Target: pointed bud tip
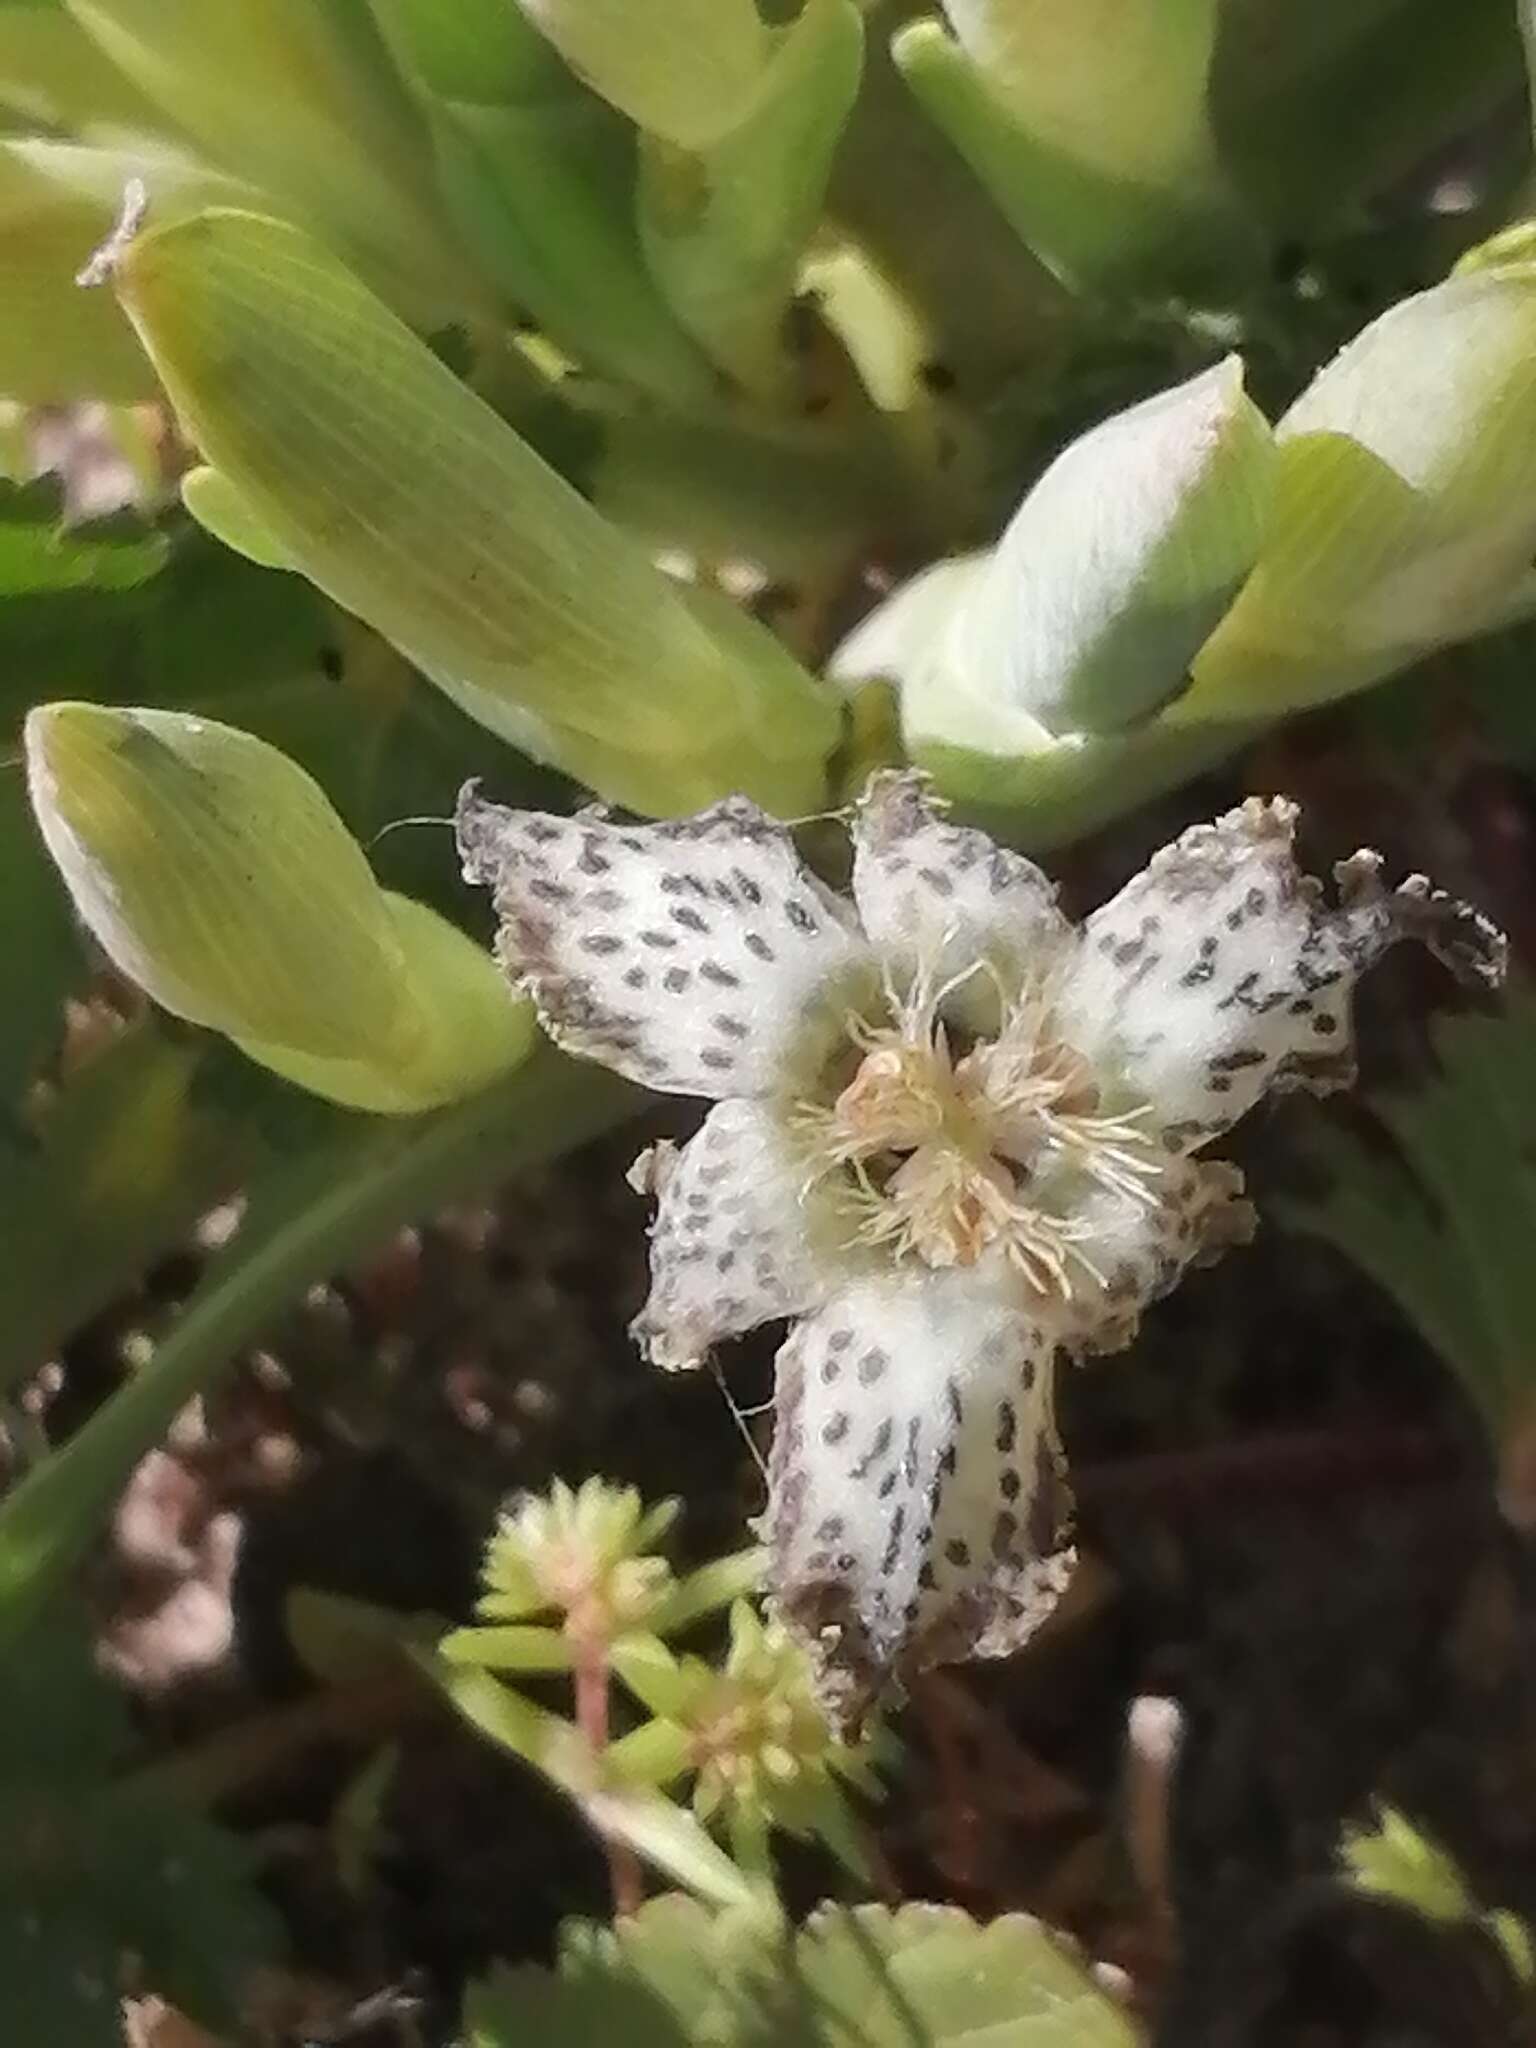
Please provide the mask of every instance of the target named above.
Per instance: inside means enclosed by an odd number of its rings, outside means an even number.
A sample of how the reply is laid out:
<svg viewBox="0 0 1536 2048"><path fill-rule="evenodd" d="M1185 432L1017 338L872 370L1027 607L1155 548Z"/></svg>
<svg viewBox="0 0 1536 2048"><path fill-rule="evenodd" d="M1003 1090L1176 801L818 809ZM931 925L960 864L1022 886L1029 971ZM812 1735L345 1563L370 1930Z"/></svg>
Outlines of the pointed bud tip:
<svg viewBox="0 0 1536 2048"><path fill-rule="evenodd" d="M31 707L26 714L22 730L23 753L34 809L45 803L52 809L57 806L59 781L71 764L85 758L103 759L121 744L125 727L132 724L130 713L80 701L60 700Z"/></svg>
<svg viewBox="0 0 1536 2048"><path fill-rule="evenodd" d="M107 237L76 276L76 285L83 289L95 289L112 281L127 250L142 228L149 209L149 197L146 183L140 177L132 177L125 184L118 219Z"/></svg>

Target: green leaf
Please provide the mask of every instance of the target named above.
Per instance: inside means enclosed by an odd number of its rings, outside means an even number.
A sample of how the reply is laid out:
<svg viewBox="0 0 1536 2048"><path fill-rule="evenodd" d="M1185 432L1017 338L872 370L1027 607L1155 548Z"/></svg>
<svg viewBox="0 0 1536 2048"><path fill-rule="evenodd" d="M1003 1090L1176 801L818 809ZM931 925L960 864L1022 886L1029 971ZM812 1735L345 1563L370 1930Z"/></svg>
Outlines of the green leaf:
<svg viewBox="0 0 1536 2048"><path fill-rule="evenodd" d="M1026 244L1057 276L1080 290L1164 269L1197 274L1230 249L1238 232L1208 133L1203 95L1217 21L1215 0L1134 0L1116 10L1114 33L1106 36L1096 13L1039 0L945 0L958 41L933 19L916 21L897 33L892 54L921 106L965 158Z"/></svg>
<svg viewBox="0 0 1536 2048"><path fill-rule="evenodd" d="M554 49L516 4L502 5L499 0L455 0L452 6L433 5L430 0L369 0L371 11L402 70L445 100L486 105L527 102L555 93L570 74Z"/></svg>
<svg viewBox="0 0 1536 2048"><path fill-rule="evenodd" d="M421 1653L418 1663L463 1719L502 1750L534 1766L567 1792L588 1789L594 1774L593 1760L574 1724L527 1699L483 1669L443 1657L431 1650Z"/></svg>
<svg viewBox="0 0 1536 2048"><path fill-rule="evenodd" d="M86 1632L53 1615L30 1635L8 1678L0 1720L0 2016L6 2038L60 2048L116 2048L121 2039L118 1999L126 1957L134 1954L146 1984L207 2025L234 2023L251 1973L281 1949L277 1919L252 1887L253 1859L237 1841L167 1800L144 1797L113 1773L128 1740L124 1706L95 1667Z"/></svg>
<svg viewBox="0 0 1536 2048"><path fill-rule="evenodd" d="M58 485L51 479L13 488L0 485L0 676L15 658L14 672L29 680L31 647L19 622L44 617L58 622L82 605L117 610L135 605L169 560L167 539L136 519L123 517L71 529L62 526ZM62 1028L64 997L83 982L87 970L68 907L39 840L25 797L20 766L0 760L0 873L6 878L0 915L0 943L6 958L26 966L11 977L11 988L0 1019L0 1124L15 1113L23 1090Z"/></svg>
<svg viewBox="0 0 1536 2048"><path fill-rule="evenodd" d="M532 1765L573 1799L599 1834L621 1843L673 1879L713 1903L726 1906L750 1903L756 1895L751 1885L693 1817L648 1786L612 1778L593 1757L574 1725L523 1698L482 1669L437 1658L423 1661L459 1713L500 1748Z"/></svg>
<svg viewBox="0 0 1536 2048"><path fill-rule="evenodd" d="M626 1637L612 1647L612 1669L652 1716L675 1720L680 1719L697 1690L691 1666L682 1665L654 1632ZM620 1748L634 1738L622 1738Z"/></svg>
<svg viewBox="0 0 1536 2048"><path fill-rule="evenodd" d="M1374 1100L1370 1106L1395 1141L1396 1151L1376 1151L1340 1132L1316 1140L1317 1162L1330 1177L1322 1194L1277 1205L1286 1226L1327 1237L1386 1291L1463 1382L1500 1454L1507 1511L1521 1512L1527 1486L1524 1437L1536 1409L1529 1336L1536 1323L1536 1269L1529 1254L1536 1227L1536 998L1529 989L1511 990L1502 1017L1466 1015L1443 1020L1434 1032L1440 1071L1411 1089Z"/></svg>
<svg viewBox="0 0 1536 2048"><path fill-rule="evenodd" d="M833 169L830 211L912 308L925 334L925 361L944 364L965 394L1020 387L1044 395L1059 370L1065 344L1075 331L1079 310L1057 279L1031 256L964 160L902 80L886 37L876 32L867 38L863 82Z"/></svg>
<svg viewBox="0 0 1536 2048"><path fill-rule="evenodd" d="M12 973L6 1001L0 1008L0 1132L16 1116L23 1090L36 1076L41 1061L62 1035L64 999L84 981L87 970L65 896L36 833L19 768L0 766L0 874L5 878L0 900L0 946L6 959L24 964L24 970Z"/></svg>
<svg viewBox="0 0 1536 2048"><path fill-rule="evenodd" d="M274 1119L275 1138L264 1160L247 1176L248 1214L231 1244L211 1261L201 1282L152 1358L59 1449L31 1471L0 1505L0 1643L8 1640L59 1594L140 1457L164 1435L175 1415L309 1285L366 1252L389 1231L533 1162L571 1147L629 1113L632 1093L608 1075L541 1049L514 1073L483 1093L436 1113L401 1121L354 1117L312 1105L302 1126Z"/></svg>
<svg viewBox="0 0 1536 2048"><path fill-rule="evenodd" d="M191 433L280 548L337 601L375 625L426 672L462 684L465 703L501 702L547 729L559 763L610 797L650 811L688 808L736 788L791 811L819 792L836 722L830 705L786 656L768 677L721 648L634 544L615 532L343 269L295 230L254 215L215 210L188 224L139 236L119 264L118 287Z"/></svg>
<svg viewBox="0 0 1536 2048"><path fill-rule="evenodd" d="M1474 1294L1467 1288L1460 1253L1439 1225L1422 1189L1403 1163L1389 1151L1374 1155L1342 1132L1327 1128L1316 1131L1307 1150L1329 1181L1326 1192L1314 1198L1281 1200L1273 1205L1273 1215L1289 1227L1322 1237L1339 1248L1398 1306L1426 1340L1445 1359L1458 1362L1470 1383L1495 1380L1499 1369L1498 1348L1482 1321Z"/></svg>
<svg viewBox="0 0 1536 2048"><path fill-rule="evenodd" d="M30 590L9 595L0 607L0 746L18 747L26 710L51 697L86 694L100 703L146 702L209 710L295 685L319 708L346 695L328 684L321 664L333 665L340 635L336 617L312 588L296 577L260 572L187 526L163 536L171 541L159 572L137 581L115 576L107 587ZM56 520L46 501L39 509L47 518L27 547L42 552ZM124 559L148 560L148 551L129 543ZM11 490L0 488L0 507L15 503ZM15 495L34 506L35 485ZM350 753L357 759L355 722Z"/></svg>
<svg viewBox="0 0 1536 2048"><path fill-rule="evenodd" d="M0 1897L0 2020L9 2038L28 2041L30 2048L122 2048L121 2007L114 1980L119 1961L118 1947L76 1900L50 1900L46 1923L34 1903Z"/></svg>
<svg viewBox="0 0 1536 2048"><path fill-rule="evenodd" d="M1360 1890L1404 1904L1431 1919L1452 1924L1473 1917L1474 1903L1461 1870L1440 1846L1415 1829L1400 1811L1384 1806L1371 1827L1346 1827L1341 1838L1340 1855L1353 1885Z"/></svg>
<svg viewBox="0 0 1536 2048"><path fill-rule="evenodd" d="M663 1896L611 1929L575 1924L564 1931L557 1975L526 1967L499 1971L467 1995L465 2019L471 2048L508 2048L530 2038L561 2048L598 2038L692 2048L980 2048L995 2041L1011 2048L1131 2048L1137 2033L1067 1948L1036 1922L1014 1914L981 1926L957 1909L933 1906L821 1908L798 1934L765 1911L711 1915L692 1901ZM580 2031L600 2020L613 2031L598 2035Z"/></svg>
<svg viewBox="0 0 1536 2048"><path fill-rule="evenodd" d="M131 1952L144 1956L146 1980L178 2009L220 2029L236 2028L249 2008L249 1992L255 1971L282 1956L285 1936L277 1916L255 1889L257 1858L237 1837L167 1800L136 1796L131 1781L102 1803L99 1816L102 1839L97 1851L96 1883L111 1892Z"/></svg>
<svg viewBox="0 0 1536 2048"><path fill-rule="evenodd" d="M1384 1098L1375 1105L1442 1215L1467 1312L1475 1312L1482 1354L1496 1374L1482 1389L1485 1411L1502 1407L1500 1421L1506 1428L1529 1397L1531 1373L1524 1359L1536 1309L1536 1281L1529 1250L1536 1227L1536 1174L1527 1153L1536 1130L1536 1103L1530 1091L1536 1072L1528 1046L1536 1009L1526 998L1501 1019L1448 1020L1435 1034L1445 1077L1408 1094ZM1513 1043L1517 1029L1528 1044ZM1480 1391L1470 1378L1468 1392Z"/></svg>
<svg viewBox="0 0 1536 2048"><path fill-rule="evenodd" d="M649 1787L610 1781L587 1793L581 1803L588 1818L602 1835L622 1844L668 1878L687 1886L697 1897L719 1907L740 1907L756 1900L759 1889L715 1843L695 1816Z"/></svg>
<svg viewBox="0 0 1536 2048"><path fill-rule="evenodd" d="M1370 1827L1346 1827L1341 1835L1340 1856L1349 1881L1356 1889L1401 1905L1431 1921L1445 1925L1475 1924L1497 1945L1517 1983L1527 1991L1536 1975L1536 1939L1527 1923L1508 1909L1483 1910L1458 1865L1432 1837L1415 1827L1400 1811L1383 1805Z"/></svg>
<svg viewBox="0 0 1536 2048"><path fill-rule="evenodd" d="M449 1633L438 1643L438 1652L448 1663L469 1665L489 1671L536 1673L568 1671L572 1663L572 1648L565 1634L558 1628L528 1624L460 1628Z"/></svg>
<svg viewBox="0 0 1536 2048"><path fill-rule="evenodd" d="M381 49L367 50L363 9L352 7L346 27L325 0L66 0L71 14L131 82L220 167L292 210L297 219L336 235L405 310L437 324L479 303L479 292L430 196L433 190L427 142ZM152 179L148 188L159 219L159 188Z"/></svg>
<svg viewBox="0 0 1536 2048"><path fill-rule="evenodd" d="M1508 1909L1496 1909L1486 1914L1484 1922L1489 1934L1502 1950L1510 1971L1520 1985L1528 1990L1536 1979L1536 1934L1529 1923Z"/></svg>
<svg viewBox="0 0 1536 2048"><path fill-rule="evenodd" d="M972 2048L995 2033L1021 2048L1131 2048L1138 2035L1126 2014L1095 1984L1079 1956L1038 1921L1014 1913L980 1926L954 1907L907 1905L892 1913L880 1907L824 1908L812 1918L798 1944L797 1963L804 1996L831 2023L825 2028L833 2042L895 2048L916 2036L936 2048Z"/></svg>
<svg viewBox="0 0 1536 2048"><path fill-rule="evenodd" d="M517 0L524 14L557 48L574 73L644 130L687 150L707 147L736 124L757 88L769 56L769 35L759 17L755 0L652 0L642 17L626 0Z"/></svg>
<svg viewBox="0 0 1536 2048"><path fill-rule="evenodd" d="M671 1635L684 1630L706 1614L761 1591L766 1571L766 1554L755 1547L712 1560L685 1575L670 1592L659 1609L649 1617L650 1627L658 1634Z"/></svg>
<svg viewBox="0 0 1536 2048"><path fill-rule="evenodd" d="M0 1199L0 1287L8 1304L0 1349L0 1389L14 1388L46 1363L52 1347L120 1291L132 1285L163 1247L190 1232L198 1216L234 1182L243 1150L236 1124L195 1097L202 1050L147 1025L134 1029L93 1059L30 1126L22 1126L0 1152L5 1167Z"/></svg>
<svg viewBox="0 0 1536 2048"><path fill-rule="evenodd" d="M665 1788L692 1772L697 1752L691 1734L674 1720L654 1719L645 1722L607 1745L604 1762L612 1775L622 1781Z"/></svg>
<svg viewBox="0 0 1536 2048"><path fill-rule="evenodd" d="M85 133L98 128L150 130L157 124L152 106L96 47L61 5L14 4L0 5L0 107L26 128Z"/></svg>
<svg viewBox="0 0 1536 2048"><path fill-rule="evenodd" d="M781 330L803 250L821 216L833 153L859 87L863 46L862 20L851 0L809 0L791 26L782 31L739 120L711 144L691 150L666 139L645 138L641 145L639 207L641 240L650 267L683 324L721 368L750 388L772 394L783 384L787 367Z"/></svg>
<svg viewBox="0 0 1536 2048"><path fill-rule="evenodd" d="M16 489L0 491L0 600L89 589L114 591L134 589L166 565L171 547L167 539L132 514L66 528L58 517L58 490L55 481L48 478Z"/></svg>
<svg viewBox="0 0 1536 2048"><path fill-rule="evenodd" d="M0 746L19 746L23 716L37 701L70 693L125 706L146 702L219 716L282 749L319 781L388 884L455 914L463 908L451 861L445 858L453 801L466 778L487 768L485 733L422 680L388 644L331 606L302 577L259 569L183 521L160 529L171 546L160 572L127 588L26 592L0 605ZM41 891L6 890L3 937L23 954L32 904L44 898L67 933L69 909L25 805L20 769L11 768L0 808L0 837L16 850L17 873L43 877ZM565 787L508 755L496 773L526 804L564 805ZM440 818L440 836L423 829L381 832L403 818ZM0 489L0 531L7 495Z"/></svg>
<svg viewBox="0 0 1536 2048"><path fill-rule="evenodd" d="M605 2043L614 2048L687 2048L698 2039L639 1977L617 1970L594 1970L557 1976L530 1965L499 1970L469 1990L465 2001L463 2048L511 2048L514 2043L535 2041L553 2048L586 2048L586 2044ZM657 1902L652 1901L642 1910L650 1912Z"/></svg>
<svg viewBox="0 0 1536 2048"><path fill-rule="evenodd" d="M745 557L783 580L823 582L861 558L872 532L908 531L930 545L936 522L934 504L918 500L878 424L865 413L848 422L782 418L676 418L613 410L601 415L602 437L585 473L585 485L601 513L659 550L680 548L713 563Z"/></svg>
<svg viewBox="0 0 1536 2048"><path fill-rule="evenodd" d="M431 133L444 197L487 275L582 365L681 406L709 404L715 382L707 363L671 314L642 260L634 221L635 141L620 116L580 86L509 0L466 0L446 10L435 0L371 0L375 16L415 88Z"/></svg>
<svg viewBox="0 0 1536 2048"><path fill-rule="evenodd" d="M287 1639L304 1669L322 1685L336 1689L408 1670L419 1673L417 1653L431 1648L441 1631L441 1621L433 1615L405 1614L361 1600L311 1587L292 1587L283 1602Z"/></svg>

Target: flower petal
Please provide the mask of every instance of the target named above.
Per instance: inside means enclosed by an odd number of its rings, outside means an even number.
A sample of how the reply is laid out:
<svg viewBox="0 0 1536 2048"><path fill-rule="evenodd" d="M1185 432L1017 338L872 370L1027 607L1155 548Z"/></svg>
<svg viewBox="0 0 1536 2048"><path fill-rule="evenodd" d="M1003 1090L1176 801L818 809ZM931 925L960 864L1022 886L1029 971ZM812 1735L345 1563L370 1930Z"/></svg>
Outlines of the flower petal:
<svg viewBox="0 0 1536 2048"><path fill-rule="evenodd" d="M1019 1645L1055 1604L1070 1574L1071 1554L1062 1548L1067 1495L1051 1417L1053 1339L1014 1306L1005 1278L972 1270L880 1279L848 1286L792 1333L780 1353L766 1534L771 1545L771 1586L784 1619L814 1655L823 1704L840 1723L856 1720L889 1674L971 1654L1000 1654Z"/></svg>
<svg viewBox="0 0 1536 2048"><path fill-rule="evenodd" d="M950 824L926 792L926 777L909 771L873 776L855 814L853 891L864 926L874 944L913 953L932 974L956 975L983 956L992 959L1016 983L1025 968L1041 968L1068 936L1071 928L1055 904L1056 888L1028 858L998 846L982 831Z"/></svg>
<svg viewBox="0 0 1536 2048"><path fill-rule="evenodd" d="M1073 1220L1085 1227L1081 1247L1095 1269L1090 1274L1075 1260L1071 1270L1071 1296L1061 1305L1058 1331L1062 1344L1077 1355L1115 1353L1127 1348L1136 1336L1144 1308L1176 1287L1189 1265L1213 1264L1228 1248L1250 1241L1256 1224L1255 1210L1244 1198L1242 1172L1224 1161L1169 1159L1146 1199L1107 1185L1093 1185L1072 1207Z"/></svg>
<svg viewBox="0 0 1536 2048"><path fill-rule="evenodd" d="M1300 873L1293 852L1295 805L1252 799L1215 822L1186 832L1085 924L1056 996L1060 1033L1095 1066L1110 1111L1149 1101L1153 1114L1145 1127L1173 1153L1195 1150L1239 1120L1270 1087L1305 1086L1319 1092L1350 1084L1354 1071L1350 1001L1356 979L1398 937L1416 936L1486 980L1499 979L1501 941L1492 928L1415 877L1390 896L1378 883L1376 856L1361 852L1338 868L1340 906L1325 905L1319 884Z"/></svg>
<svg viewBox="0 0 1536 2048"><path fill-rule="evenodd" d="M466 878L493 887L501 925L497 951L511 980L531 995L549 1032L559 1043L655 1089L719 1097L767 1091L815 989L864 955L850 910L802 867L786 830L744 798L730 798L692 817L649 826L619 825L594 812L569 818L510 809L485 801L469 784L459 799L456 830Z"/></svg>
<svg viewBox="0 0 1536 2048"><path fill-rule="evenodd" d="M639 1182L659 1198L651 1235L652 1290L631 1332L651 1362L671 1371L700 1365L716 1343L770 1320L808 1312L824 1298L838 1275L816 1259L814 1196L802 1197L803 1172L785 1149L773 1119L754 1102L735 1100L717 1104L684 1149L659 1144L635 1163Z"/></svg>

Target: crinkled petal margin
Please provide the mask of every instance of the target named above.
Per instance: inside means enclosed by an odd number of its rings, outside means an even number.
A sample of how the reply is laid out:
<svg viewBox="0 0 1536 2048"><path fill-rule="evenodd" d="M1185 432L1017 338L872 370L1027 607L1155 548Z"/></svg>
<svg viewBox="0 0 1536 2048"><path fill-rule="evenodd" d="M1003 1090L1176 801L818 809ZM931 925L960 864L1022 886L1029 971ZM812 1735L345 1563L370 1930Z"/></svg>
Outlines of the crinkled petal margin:
<svg viewBox="0 0 1536 2048"><path fill-rule="evenodd" d="M1284 799L1250 800L1218 820L1185 833L1084 924L1057 991L1056 1016L1061 1034L1088 1058L1105 1088L1107 1108L1149 1103L1152 1129L1169 1152L1197 1150L1238 1121L1270 1088L1304 1086L1320 1091L1349 1085L1355 1074L1350 1000L1360 975L1398 938L1418 937L1472 978L1495 984L1503 975L1504 940L1487 922L1415 877L1391 894L1380 885L1378 858L1363 852L1339 866L1340 903L1326 904L1319 884L1301 873L1294 855L1295 805Z"/></svg>
<svg viewBox="0 0 1536 2048"><path fill-rule="evenodd" d="M856 1722L889 1678L969 1655L1004 1653L1018 1647L1051 1611L1071 1576L1069 1496L1052 1414L1054 1336L1020 1309L1008 1276L977 1268L859 1282L844 1289L792 1331L779 1356L769 1500L763 1526L770 1549L770 1587L779 1612L811 1654L823 1703L840 1726Z"/></svg>
<svg viewBox="0 0 1536 2048"><path fill-rule="evenodd" d="M1125 1188L1089 1184L1071 1206L1074 1220L1083 1227L1082 1256L1070 1264L1070 1295L1056 1308L1056 1326L1064 1348L1075 1355L1104 1355L1123 1351L1135 1340L1145 1308L1174 1289L1190 1267L1213 1264L1228 1248L1250 1242L1258 1221L1252 1205L1243 1198L1244 1181L1240 1170L1226 1162L1173 1158L1138 1196Z"/></svg>
<svg viewBox="0 0 1536 2048"><path fill-rule="evenodd" d="M744 798L731 798L692 817L649 826L617 823L595 812L569 818L497 806L468 785L458 801L457 838L466 878L491 887L501 922L497 951L510 980L532 997L551 1036L569 1049L657 1090L722 1098L771 1092L819 991L867 958L853 910L802 867L787 830Z"/></svg>

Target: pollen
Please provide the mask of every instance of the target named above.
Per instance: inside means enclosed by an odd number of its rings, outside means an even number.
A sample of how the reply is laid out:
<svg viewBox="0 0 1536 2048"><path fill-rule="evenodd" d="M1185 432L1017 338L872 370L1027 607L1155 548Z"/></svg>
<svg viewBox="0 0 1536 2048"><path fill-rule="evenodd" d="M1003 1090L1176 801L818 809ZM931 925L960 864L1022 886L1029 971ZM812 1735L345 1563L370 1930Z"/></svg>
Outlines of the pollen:
<svg viewBox="0 0 1536 2048"><path fill-rule="evenodd" d="M831 1189L849 1222L849 1241L939 1269L971 1267L996 1246L1036 1293L1071 1299L1075 1273L1099 1278L1068 1202L1047 1198L1065 1170L1151 1208L1162 1161L1145 1128L1145 1105L1107 1115L1089 1062L1054 1029L1048 1005L1037 997L1006 1005L995 1037L972 1038L944 1019L944 1001L979 968L936 988L920 974L903 994L886 986L887 1017L847 1016L843 1043L860 1058L851 1076L827 1100L801 1102L793 1120L811 1159L807 1184Z"/></svg>

